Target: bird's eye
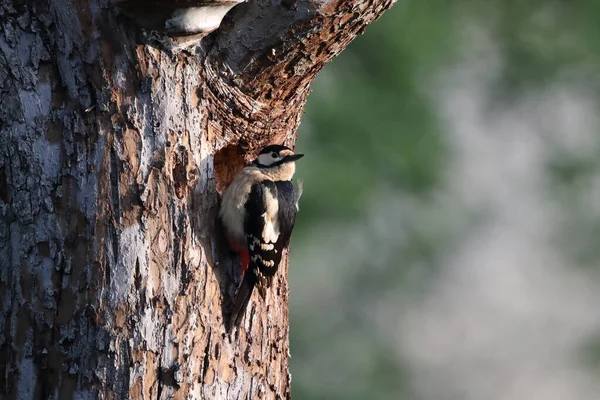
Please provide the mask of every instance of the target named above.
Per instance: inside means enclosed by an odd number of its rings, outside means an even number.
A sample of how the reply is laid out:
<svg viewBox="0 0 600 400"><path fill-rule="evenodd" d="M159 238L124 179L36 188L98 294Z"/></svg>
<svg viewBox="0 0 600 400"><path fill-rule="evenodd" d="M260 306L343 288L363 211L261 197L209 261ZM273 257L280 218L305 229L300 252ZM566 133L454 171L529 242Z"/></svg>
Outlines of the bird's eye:
<svg viewBox="0 0 600 400"><path fill-rule="evenodd" d="M271 156L274 158L278 158L279 156L277 152L272 152Z"/></svg>

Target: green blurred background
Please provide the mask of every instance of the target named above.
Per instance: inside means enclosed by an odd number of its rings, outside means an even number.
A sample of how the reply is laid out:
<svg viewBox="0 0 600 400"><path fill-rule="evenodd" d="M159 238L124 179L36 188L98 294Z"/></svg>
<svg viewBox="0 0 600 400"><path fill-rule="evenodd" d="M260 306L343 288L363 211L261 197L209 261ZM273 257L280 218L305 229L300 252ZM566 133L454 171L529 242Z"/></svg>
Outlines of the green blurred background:
<svg viewBox="0 0 600 400"><path fill-rule="evenodd" d="M462 0L427 2L401 0L320 74L310 95L296 148L307 155L297 167L305 188L292 247L290 273L291 351L292 390L295 399L449 399L571 400L600 398L600 250L600 138L599 134L600 52L600 1Z"/></svg>

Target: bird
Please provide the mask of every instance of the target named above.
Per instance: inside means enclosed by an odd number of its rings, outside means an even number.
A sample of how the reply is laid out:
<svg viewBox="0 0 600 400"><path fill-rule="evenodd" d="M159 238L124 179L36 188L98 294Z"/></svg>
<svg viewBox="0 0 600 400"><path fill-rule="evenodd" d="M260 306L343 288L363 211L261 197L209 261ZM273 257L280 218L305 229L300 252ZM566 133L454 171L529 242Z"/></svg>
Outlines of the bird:
<svg viewBox="0 0 600 400"><path fill-rule="evenodd" d="M284 249L288 246L295 221L301 190L297 192L291 182L296 168L295 162L305 155L292 152L290 148L283 145L268 145L262 149L255 160L234 177L232 182L223 193L219 214L229 249L238 254L241 265L242 281L235 294L229 311L230 319L229 326L239 325L245 313L246 308L255 286L264 301L267 292L278 269Z"/></svg>

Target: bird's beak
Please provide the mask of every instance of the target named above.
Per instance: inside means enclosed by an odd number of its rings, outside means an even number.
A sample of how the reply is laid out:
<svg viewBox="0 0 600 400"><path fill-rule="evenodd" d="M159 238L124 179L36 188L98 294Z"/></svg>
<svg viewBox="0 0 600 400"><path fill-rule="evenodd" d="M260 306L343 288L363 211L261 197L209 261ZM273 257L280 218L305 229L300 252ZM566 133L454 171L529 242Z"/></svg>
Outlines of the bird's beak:
<svg viewBox="0 0 600 400"><path fill-rule="evenodd" d="M284 158L284 162L292 162L297 160L303 157L305 155L303 154L292 154L290 155L289 155Z"/></svg>

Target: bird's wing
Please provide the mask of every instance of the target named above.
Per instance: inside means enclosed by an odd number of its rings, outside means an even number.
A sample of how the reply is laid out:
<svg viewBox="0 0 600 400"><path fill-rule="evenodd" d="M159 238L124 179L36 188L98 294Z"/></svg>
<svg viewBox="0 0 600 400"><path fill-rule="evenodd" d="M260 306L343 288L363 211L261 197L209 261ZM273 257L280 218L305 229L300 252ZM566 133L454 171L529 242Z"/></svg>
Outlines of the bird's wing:
<svg viewBox="0 0 600 400"><path fill-rule="evenodd" d="M294 224L296 210L294 189L292 183L287 181L275 182L266 180L253 185L245 206L246 210L245 230L250 257L250 270L255 274L258 288L264 298L264 290L270 286L272 277L276 272L282 257L282 252L289 242L290 235Z"/></svg>

